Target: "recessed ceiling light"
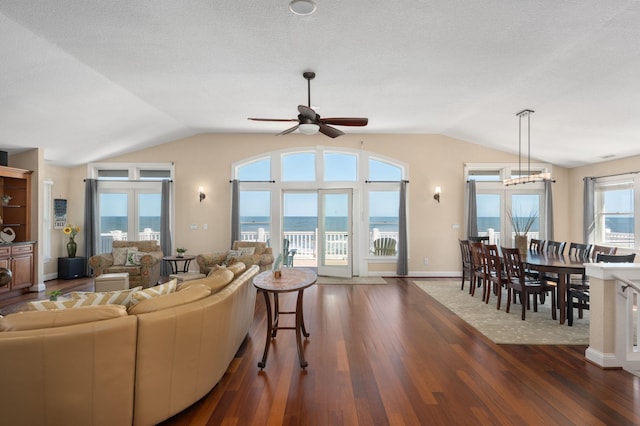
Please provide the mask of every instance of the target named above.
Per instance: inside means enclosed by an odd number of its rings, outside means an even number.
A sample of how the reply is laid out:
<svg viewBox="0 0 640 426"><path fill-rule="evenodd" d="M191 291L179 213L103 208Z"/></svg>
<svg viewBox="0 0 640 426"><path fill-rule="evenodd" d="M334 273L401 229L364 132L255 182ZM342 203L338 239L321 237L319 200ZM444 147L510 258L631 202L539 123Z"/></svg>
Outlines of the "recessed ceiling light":
<svg viewBox="0 0 640 426"><path fill-rule="evenodd" d="M316 10L316 6L314 2L310 0L292 0L289 4L289 8L291 12L297 15L304 16L312 15Z"/></svg>

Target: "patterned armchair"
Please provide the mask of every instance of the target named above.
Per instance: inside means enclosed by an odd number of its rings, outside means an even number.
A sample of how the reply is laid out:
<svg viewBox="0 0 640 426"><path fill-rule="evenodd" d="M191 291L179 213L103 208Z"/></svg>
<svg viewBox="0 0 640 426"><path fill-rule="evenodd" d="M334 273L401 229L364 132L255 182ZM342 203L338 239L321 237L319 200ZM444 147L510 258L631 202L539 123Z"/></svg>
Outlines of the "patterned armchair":
<svg viewBox="0 0 640 426"><path fill-rule="evenodd" d="M93 270L94 277L107 273L121 273L125 272L129 273L129 284L131 288L138 286L149 287L156 285L160 279L160 268L163 256L163 253L156 241L113 241L112 252L92 256L89 260L89 264ZM132 248L137 248L137 252L136 256L126 256Z"/></svg>
<svg viewBox="0 0 640 426"><path fill-rule="evenodd" d="M258 265L261 272L270 268L274 260L272 249L263 242L239 241L235 241L230 251L200 254L196 256L196 260L199 266L200 273L204 274L208 274L212 267L216 265L226 265L238 262L244 262L248 270L253 265Z"/></svg>

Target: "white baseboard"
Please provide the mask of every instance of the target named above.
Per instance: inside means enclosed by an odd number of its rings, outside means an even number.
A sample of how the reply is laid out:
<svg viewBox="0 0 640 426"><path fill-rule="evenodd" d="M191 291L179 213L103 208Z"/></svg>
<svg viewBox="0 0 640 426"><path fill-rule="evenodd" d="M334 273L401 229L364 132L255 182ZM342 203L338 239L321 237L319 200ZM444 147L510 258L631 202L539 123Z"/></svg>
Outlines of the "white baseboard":
<svg viewBox="0 0 640 426"><path fill-rule="evenodd" d="M603 353L590 347L588 347L585 352L586 359L595 364L603 368L619 368L623 366L616 358L615 354L611 353Z"/></svg>
<svg viewBox="0 0 640 426"><path fill-rule="evenodd" d="M44 282L43 282L32 285L33 286L29 287L29 291L32 292L41 292L46 290L46 286L45 286Z"/></svg>

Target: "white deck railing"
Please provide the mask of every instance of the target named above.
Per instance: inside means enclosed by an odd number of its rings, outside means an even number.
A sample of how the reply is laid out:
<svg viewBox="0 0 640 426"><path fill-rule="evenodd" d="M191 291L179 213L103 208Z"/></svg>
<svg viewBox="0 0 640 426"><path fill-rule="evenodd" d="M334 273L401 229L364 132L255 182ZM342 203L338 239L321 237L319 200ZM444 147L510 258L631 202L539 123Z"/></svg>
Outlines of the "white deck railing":
<svg viewBox="0 0 640 426"><path fill-rule="evenodd" d="M640 285L623 277L615 275L616 283L616 332L615 351L616 359L621 363L623 368L633 374L640 376L640 317L638 314L638 306L640 291Z"/></svg>

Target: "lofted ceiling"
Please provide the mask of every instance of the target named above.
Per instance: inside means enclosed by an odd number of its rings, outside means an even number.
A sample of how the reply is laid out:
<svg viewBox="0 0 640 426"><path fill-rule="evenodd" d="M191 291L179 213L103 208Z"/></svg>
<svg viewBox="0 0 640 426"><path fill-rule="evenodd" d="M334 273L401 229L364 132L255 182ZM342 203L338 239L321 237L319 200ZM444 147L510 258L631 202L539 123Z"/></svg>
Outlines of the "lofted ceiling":
<svg viewBox="0 0 640 426"><path fill-rule="evenodd" d="M45 159L57 165L75 165L106 158L199 133L249 133L276 134L291 124L252 122L247 117L296 118L298 104L306 104L307 88L301 72L311 69L318 74L311 86L312 104L324 117L367 116L370 124L363 128L341 127L346 133L437 133L505 151L518 153L518 111L528 108L536 111L531 118L531 156L539 160L569 167L640 154L640 119L633 114L640 109L640 1L635 0L565 1L486 0L473 2L460 0L316 0L317 12L309 17L291 14L287 0L63 0L0 0L0 150L13 152L36 147L44 148Z"/></svg>

